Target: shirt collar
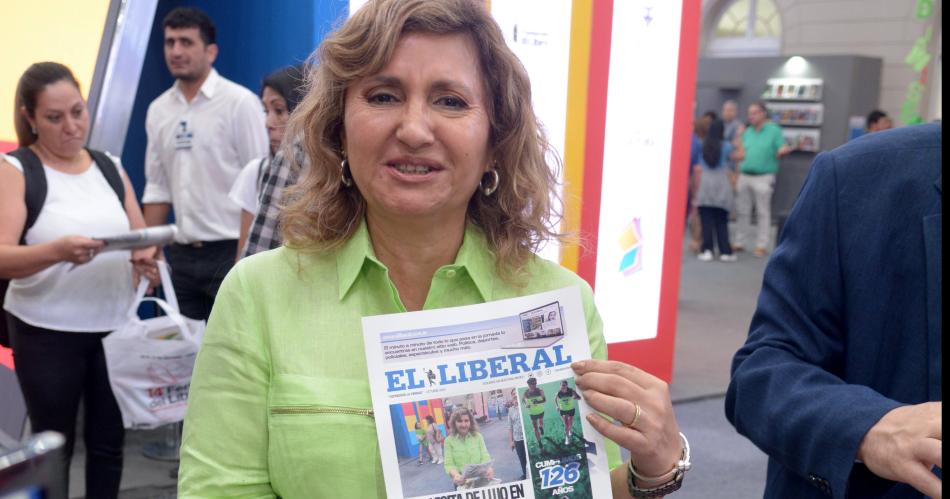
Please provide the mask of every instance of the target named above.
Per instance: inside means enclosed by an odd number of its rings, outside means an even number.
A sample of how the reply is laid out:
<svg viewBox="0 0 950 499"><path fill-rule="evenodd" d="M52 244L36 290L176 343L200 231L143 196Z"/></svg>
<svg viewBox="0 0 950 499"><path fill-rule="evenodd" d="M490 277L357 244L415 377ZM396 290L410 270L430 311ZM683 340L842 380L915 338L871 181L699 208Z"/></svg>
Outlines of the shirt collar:
<svg viewBox="0 0 950 499"><path fill-rule="evenodd" d="M218 83L220 79L220 76L216 70L212 67L208 75L199 90L199 94L203 94L209 100L213 98ZM178 86L178 82L176 80L175 88L178 93L183 96Z"/></svg>
<svg viewBox="0 0 950 499"><path fill-rule="evenodd" d="M495 267L494 254L489 250L487 241L481 230L470 222L466 227L462 243L454 263L444 267L458 271L464 269L485 302L491 300L495 276ZM337 266L339 297L342 301L360 276L364 265L371 265L385 271L387 267L376 258L369 235L365 218L350 239L343 244L337 255Z"/></svg>

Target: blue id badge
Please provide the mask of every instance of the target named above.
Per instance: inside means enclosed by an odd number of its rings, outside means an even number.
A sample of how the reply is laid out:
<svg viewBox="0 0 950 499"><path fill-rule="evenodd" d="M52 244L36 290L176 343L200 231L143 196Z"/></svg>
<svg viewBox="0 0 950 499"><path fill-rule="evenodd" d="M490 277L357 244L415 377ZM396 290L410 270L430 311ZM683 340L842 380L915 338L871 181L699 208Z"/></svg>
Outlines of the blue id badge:
<svg viewBox="0 0 950 499"><path fill-rule="evenodd" d="M175 149L189 149L192 147L193 137L193 131L188 126L188 122L185 120L181 120L176 128L175 139Z"/></svg>

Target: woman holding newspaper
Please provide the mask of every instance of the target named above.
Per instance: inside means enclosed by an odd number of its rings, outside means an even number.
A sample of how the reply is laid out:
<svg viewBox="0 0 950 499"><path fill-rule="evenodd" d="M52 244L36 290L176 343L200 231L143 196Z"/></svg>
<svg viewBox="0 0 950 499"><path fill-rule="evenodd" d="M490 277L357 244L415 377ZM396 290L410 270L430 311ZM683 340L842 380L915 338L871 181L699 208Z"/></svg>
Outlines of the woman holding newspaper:
<svg viewBox="0 0 950 499"><path fill-rule="evenodd" d="M491 463L491 457L488 452L484 439L478 429L478 424L467 409L460 409L452 413L449 422L449 435L444 442L444 465L446 472L452 479L457 488L470 485L480 486L480 482L492 482L494 478L494 473Z"/></svg>
<svg viewBox="0 0 950 499"><path fill-rule="evenodd" d="M469 0L372 0L321 43L308 76L308 92L292 117L288 134L301 134L310 160L310 172L292 189L280 223L286 246L241 260L226 278L217 297L195 367L181 451L179 497L238 496L273 497L384 497L385 491L374 417L386 420L387 415L373 415L361 322L363 316L475 304L572 286L580 287L593 359L575 364L576 384L590 405L623 425L595 416L590 423L610 440L631 451L633 466L621 462L617 445L607 445L614 497L642 496L647 489L674 490L680 484L686 451L664 382L632 366L607 361L601 321L589 286L572 272L535 256L533 251L543 240L560 238L552 221L556 178L548 161L550 148L532 110L530 85L526 72L481 2Z"/></svg>
<svg viewBox="0 0 950 499"><path fill-rule="evenodd" d="M3 300L17 376L27 407L33 432L53 430L66 435L66 461L72 453L79 402L83 399L86 454L86 497L117 497L121 475L124 432L122 419L107 377L101 339L125 322L134 296L134 281L142 273L157 283L158 274L147 250L102 252L104 242L91 237L118 234L146 226L129 181L116 158L84 147L90 120L77 81L67 67L50 61L31 65L20 78L16 92L16 129L20 148L7 155L0 154L0 279L12 279ZM65 463L61 480L68 484L69 462Z"/></svg>

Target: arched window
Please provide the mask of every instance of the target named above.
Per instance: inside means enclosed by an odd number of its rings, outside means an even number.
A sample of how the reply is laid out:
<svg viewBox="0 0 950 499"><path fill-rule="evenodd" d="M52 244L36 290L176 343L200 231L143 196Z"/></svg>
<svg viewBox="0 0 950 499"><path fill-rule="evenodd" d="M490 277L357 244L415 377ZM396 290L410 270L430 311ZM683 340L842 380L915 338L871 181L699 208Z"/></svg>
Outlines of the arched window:
<svg viewBox="0 0 950 499"><path fill-rule="evenodd" d="M707 55L723 57L779 55L780 49L782 29L780 13L773 0L732 0L724 5L718 18L713 26L708 41Z"/></svg>

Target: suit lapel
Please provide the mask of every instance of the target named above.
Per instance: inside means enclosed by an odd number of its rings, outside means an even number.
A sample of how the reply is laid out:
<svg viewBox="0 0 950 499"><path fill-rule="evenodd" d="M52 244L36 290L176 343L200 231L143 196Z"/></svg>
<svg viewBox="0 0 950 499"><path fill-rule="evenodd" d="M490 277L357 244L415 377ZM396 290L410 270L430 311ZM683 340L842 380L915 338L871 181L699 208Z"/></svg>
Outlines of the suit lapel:
<svg viewBox="0 0 950 499"><path fill-rule="evenodd" d="M941 252L942 244L941 213L923 217L923 227L926 263L925 262L926 280L928 344L928 393L930 401L941 400L942 331L941 326ZM939 193L941 189L941 180L939 177L935 185Z"/></svg>

